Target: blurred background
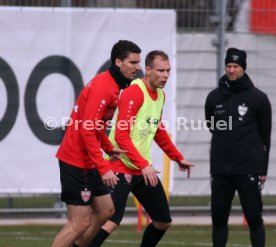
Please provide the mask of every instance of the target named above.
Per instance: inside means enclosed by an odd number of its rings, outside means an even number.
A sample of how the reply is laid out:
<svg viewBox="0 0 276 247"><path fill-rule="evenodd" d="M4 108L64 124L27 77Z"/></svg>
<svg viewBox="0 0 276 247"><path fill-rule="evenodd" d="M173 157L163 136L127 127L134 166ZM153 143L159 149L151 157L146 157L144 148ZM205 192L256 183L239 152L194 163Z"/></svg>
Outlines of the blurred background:
<svg viewBox="0 0 276 247"><path fill-rule="evenodd" d="M175 125L173 133L174 142L189 161L196 165L192 172L191 178L187 179L178 171L176 166L169 170L165 181L170 198L171 207L174 213L208 212L210 191L209 180L209 156L210 136L209 132L203 129L205 99L209 91L216 87L218 78L224 74L224 59L226 48L235 47L247 50L247 72L256 86L266 93L271 101L273 113L273 125L268 180L263 192L265 202L264 207L267 212L276 211L276 175L275 124L276 84L276 0L127 0L0 0L0 7L1 13L12 12L9 18L15 20L14 26L17 31L14 36L23 34L23 30L16 27L16 19L17 13L47 9L55 11L60 9L64 11L92 10L125 11L130 12L139 10L141 14L145 11L171 10L175 13L173 34L171 53L174 57L173 61L174 69L172 96L174 118L186 118L188 127L184 129L178 128L177 120L173 121ZM30 215L64 217L65 207L60 201L58 191L52 190L39 192L34 190L20 190L20 186L15 190L4 189L0 190L0 217L26 216ZM1 107L0 112L0 130L2 129L1 141L3 145L8 146L11 150L8 156L17 156L18 150L14 148L14 141L7 141L4 129L14 124L4 119L7 97L5 91L8 91L9 85L5 79L8 69L1 61L0 72ZM2 43L4 30L8 29L4 17L0 23L0 59L5 60L7 55L7 46ZM0 173L9 168L9 164L3 158L3 152L0 156ZM72 104L81 87L81 85L75 87L75 95L71 93L68 97ZM127 212L136 212L135 204L130 197ZM13 173L24 172L32 173L28 166L24 166L21 171L13 171ZM24 155L16 158L18 164L23 163ZM235 199L234 210L241 212L236 199ZM68 32L73 22L69 15L68 20ZM104 22L98 30L105 32ZM167 40L166 28L161 36ZM11 87L11 92L17 92L19 88ZM50 143L56 150L58 143ZM28 66L28 61L24 61L21 66ZM149 35L149 31L139 34L145 36ZM29 35L27 26L24 35ZM154 40L156 47L158 47L158 40ZM123 23L121 28L128 24ZM21 51L14 49L15 53Z"/></svg>

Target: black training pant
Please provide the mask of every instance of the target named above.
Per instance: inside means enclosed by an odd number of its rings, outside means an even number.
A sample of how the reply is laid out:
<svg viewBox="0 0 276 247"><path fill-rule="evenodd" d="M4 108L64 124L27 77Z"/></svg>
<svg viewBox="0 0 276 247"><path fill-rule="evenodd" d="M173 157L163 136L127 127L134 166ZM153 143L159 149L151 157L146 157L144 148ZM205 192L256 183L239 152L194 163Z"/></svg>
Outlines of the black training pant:
<svg viewBox="0 0 276 247"><path fill-rule="evenodd" d="M249 176L228 175L230 176L213 176L211 179L211 211L213 230L213 247L225 247L228 236L228 220L231 208L232 201L236 191L237 191L241 204L242 208L250 229L252 246L257 247L263 247L265 239L262 215L263 206L261 197L259 176L247 175Z"/></svg>
<svg viewBox="0 0 276 247"><path fill-rule="evenodd" d="M120 173L116 173L119 179L120 179L114 189L111 189L111 194L115 208L115 212L110 220L119 225L122 219L124 214L128 196L130 192L132 192L145 209L149 215L151 219L161 222L168 223L172 221L170 213L169 206L162 184L158 178L158 185L154 187L145 184L144 179L142 175L133 175Z"/></svg>

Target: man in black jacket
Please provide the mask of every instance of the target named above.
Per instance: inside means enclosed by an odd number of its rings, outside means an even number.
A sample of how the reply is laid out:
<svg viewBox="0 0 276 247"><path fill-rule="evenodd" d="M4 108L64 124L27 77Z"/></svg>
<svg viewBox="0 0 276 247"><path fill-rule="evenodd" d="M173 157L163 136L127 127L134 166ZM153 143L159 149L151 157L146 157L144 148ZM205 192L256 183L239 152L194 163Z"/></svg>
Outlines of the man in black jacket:
<svg viewBox="0 0 276 247"><path fill-rule="evenodd" d="M205 114L208 126L212 134L210 157L211 189L211 199L212 233L213 247L225 247L227 242L228 234L228 220L231 208L231 204L236 191L238 192L242 208L250 229L250 239L253 247L265 247L265 231L262 216L262 207L261 190L266 180L268 165L270 145L271 127L271 106L268 97L261 91L254 86L249 76L245 73L246 67L246 52L235 48L228 48L225 60L225 74L220 78L218 87L209 93L206 100L205 107Z"/></svg>

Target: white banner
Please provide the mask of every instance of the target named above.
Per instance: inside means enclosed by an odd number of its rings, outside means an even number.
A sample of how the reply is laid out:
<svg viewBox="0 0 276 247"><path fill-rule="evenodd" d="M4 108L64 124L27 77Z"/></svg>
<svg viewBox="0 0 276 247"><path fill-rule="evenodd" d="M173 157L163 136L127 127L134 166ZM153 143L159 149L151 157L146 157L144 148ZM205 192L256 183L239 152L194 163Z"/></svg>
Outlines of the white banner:
<svg viewBox="0 0 276 247"><path fill-rule="evenodd" d="M64 118L69 116L76 97L83 84L87 83L102 67L109 59L112 45L120 39L130 40L138 44L142 50L142 67L144 67L144 58L149 51L157 49L164 50L170 57L172 69L170 80L166 87L166 103L162 119L169 121L169 131L174 137L175 127L175 99L176 77L175 60L176 44L175 15L174 11L165 11L109 9L37 8L11 8L1 7L0 12L0 193L19 193L23 192L42 193L60 192L59 172L57 159L55 157L60 136L57 129L47 131L42 123L48 118L48 124L60 128ZM163 161L163 154L154 147L154 166L162 171Z"/></svg>

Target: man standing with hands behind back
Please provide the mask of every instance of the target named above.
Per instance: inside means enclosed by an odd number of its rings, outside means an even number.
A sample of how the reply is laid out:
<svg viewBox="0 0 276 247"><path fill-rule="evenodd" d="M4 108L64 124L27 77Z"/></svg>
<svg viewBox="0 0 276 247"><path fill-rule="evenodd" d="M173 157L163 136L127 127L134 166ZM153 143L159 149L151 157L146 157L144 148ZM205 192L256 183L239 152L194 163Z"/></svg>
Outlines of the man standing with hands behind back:
<svg viewBox="0 0 276 247"><path fill-rule="evenodd" d="M212 134L210 160L211 184L211 199L212 233L213 247L225 247L228 239L228 220L231 208L231 203L237 190L243 211L249 226L251 243L253 247L265 247L265 230L262 217L262 213L263 207L261 195L261 189L264 185L267 176L269 156L271 132L271 106L267 95L255 87L249 77L245 72L246 68L246 59L247 55L245 51L234 48L228 48L225 59L225 74L220 78L218 87L209 93L206 100L205 107L206 120L210 121L213 117L215 129L210 129ZM233 123L226 129L219 129L218 121L223 121L228 124ZM232 121L228 120L232 117Z"/></svg>

